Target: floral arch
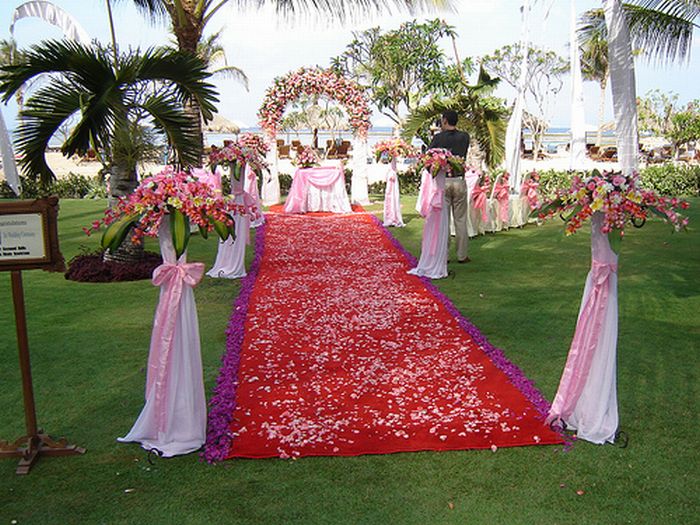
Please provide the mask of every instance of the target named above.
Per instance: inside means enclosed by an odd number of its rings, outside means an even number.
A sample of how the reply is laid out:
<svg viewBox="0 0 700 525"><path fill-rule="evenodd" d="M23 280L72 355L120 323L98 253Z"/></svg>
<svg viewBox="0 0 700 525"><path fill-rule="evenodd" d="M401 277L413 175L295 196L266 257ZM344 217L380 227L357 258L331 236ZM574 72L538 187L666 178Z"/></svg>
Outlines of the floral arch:
<svg viewBox="0 0 700 525"><path fill-rule="evenodd" d="M263 200L265 204L273 204L280 200L275 140L286 106L303 95L311 95L324 96L341 104L347 112L349 123L354 133L353 156L352 201L365 205L368 201L367 180L367 135L371 124L369 102L361 86L349 79L343 77L331 70L316 68L301 68L274 79L271 87L267 91L259 112L260 124L271 146L268 161L272 175L267 186L263 184Z"/></svg>

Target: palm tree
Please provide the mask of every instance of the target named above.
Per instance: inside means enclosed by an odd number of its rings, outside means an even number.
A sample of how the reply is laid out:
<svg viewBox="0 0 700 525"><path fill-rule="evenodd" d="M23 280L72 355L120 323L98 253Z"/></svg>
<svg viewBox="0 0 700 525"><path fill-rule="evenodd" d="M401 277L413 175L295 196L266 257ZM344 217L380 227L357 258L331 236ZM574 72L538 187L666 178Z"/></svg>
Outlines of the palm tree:
<svg viewBox="0 0 700 525"><path fill-rule="evenodd" d="M217 98L213 86L206 81L209 76L204 63L196 57L166 48L150 49L142 53L137 51L119 55L116 66L107 48L84 46L74 41L47 41L32 47L18 64L0 66L0 94L5 102L30 81L41 74L51 74L51 82L43 85L32 94L21 112L16 142L17 149L23 156L20 164L27 175L49 185L55 177L45 158L45 151L50 140L63 123L75 115L79 120L60 148L64 155L84 154L91 148L112 157L111 195L117 197L130 193L137 184L136 165L133 152L143 147L142 141L134 140L148 124L163 135L181 163L187 165L197 164L201 155L201 146L197 140L196 129L183 107L187 102L195 100L205 116L211 118Z"/></svg>
<svg viewBox="0 0 700 525"><path fill-rule="evenodd" d="M10 65L15 64L22 60L23 52L18 49L16 42L13 38L5 39L0 40L0 66ZM17 104L20 110L22 109L24 102L24 89L19 89L15 94Z"/></svg>
<svg viewBox="0 0 700 525"><path fill-rule="evenodd" d="M425 130L446 110L450 109L456 111L460 117L458 124L458 128L469 133L476 142L484 155L486 164L490 167L495 167L502 161L505 151L505 136L508 112L501 100L489 96L501 80L489 76L485 70L481 68L477 84L473 86L464 85L461 93L449 98L435 98L426 104L417 108L410 113L402 129L401 135L407 140L411 140L414 136L422 134L421 130ZM428 137L422 137L425 142Z"/></svg>
<svg viewBox="0 0 700 525"><path fill-rule="evenodd" d="M602 140L602 128L604 123L605 105L605 93L609 76L608 47L606 26L598 23L601 17L604 21L604 10L595 8L584 13L580 19L579 32L579 47L581 58L581 69L582 75L585 80L598 82L600 89L600 95L598 115L598 127L596 141L596 145L600 147Z"/></svg>
<svg viewBox="0 0 700 525"><path fill-rule="evenodd" d="M169 20L180 50L188 53L196 54L206 25L219 10L231 0L133 0L134 4L153 20ZM348 14L355 15L368 12L378 12L382 7L396 5L407 8L412 11L423 7L440 8L452 8L453 0L281 0L269 0L276 7L278 12L285 14L314 11L334 19L343 19ZM199 130L200 142L204 143L201 133L201 121L196 103L187 109ZM259 7L266 3L266 0L241 0L239 4Z"/></svg>
<svg viewBox="0 0 700 525"><path fill-rule="evenodd" d="M700 16L700 0L631 0L622 5L628 25L633 49L642 50L649 58L667 62L680 61L689 58L692 45L693 30L699 27L696 21ZM586 12L582 19L583 24L579 29L579 40L584 42L597 33L602 40L607 40L607 30L603 9L595 9Z"/></svg>
<svg viewBox="0 0 700 525"><path fill-rule="evenodd" d="M243 85L248 92L249 88L249 81L247 76L243 70L237 67L228 65L228 63L224 48L220 41L223 29L206 37L197 45L197 55L202 61L208 65L208 69L213 77L219 76L224 78L228 78L236 81Z"/></svg>

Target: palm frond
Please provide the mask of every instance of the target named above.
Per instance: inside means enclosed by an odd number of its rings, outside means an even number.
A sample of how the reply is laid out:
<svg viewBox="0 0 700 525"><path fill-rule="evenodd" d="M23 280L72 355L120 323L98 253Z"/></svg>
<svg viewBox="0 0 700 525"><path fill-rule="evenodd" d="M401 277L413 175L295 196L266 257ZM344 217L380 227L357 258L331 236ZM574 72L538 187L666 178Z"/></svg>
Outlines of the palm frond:
<svg viewBox="0 0 700 525"><path fill-rule="evenodd" d="M164 134L176 153L180 163L184 165L196 165L200 162L201 148L196 126L190 117L181 107L168 97L163 95L155 95L143 102L143 107L153 119L154 127Z"/></svg>
<svg viewBox="0 0 700 525"><path fill-rule="evenodd" d="M16 148L23 153L20 164L24 173L33 180L39 177L43 184L47 184L55 179L55 175L46 162L45 153L50 140L62 124L74 114L80 111L81 103L79 93L65 85L58 84L41 89L27 103L24 109L20 114L20 124L15 141Z"/></svg>
<svg viewBox="0 0 700 525"><path fill-rule="evenodd" d="M233 80L238 82L249 92L249 80L247 76L244 71L237 67L233 66L225 66L214 69L210 71L212 76L216 76Z"/></svg>
<svg viewBox="0 0 700 525"><path fill-rule="evenodd" d="M665 62L681 61L689 58L694 27L693 19L697 18L700 8L696 2L680 1L670 2L666 0L645 0L644 5L624 4L625 13L629 28L633 47L645 50L650 58ZM697 4L692 8L691 3Z"/></svg>
<svg viewBox="0 0 700 525"><path fill-rule="evenodd" d="M409 141L423 129L428 126L445 111L449 109L456 111L460 116L458 128L469 133L472 139L477 142L481 150L484 154L486 163L491 167L495 167L502 161L505 150L505 133L507 125L503 109L490 108L473 95L459 95L449 99L434 99L411 112L403 125L401 134L404 139Z"/></svg>
<svg viewBox="0 0 700 525"><path fill-rule="evenodd" d="M215 87L206 81L211 75L206 68L206 64L198 57L167 48L159 48L154 50L149 50L141 56L139 60L137 78L142 81L167 81L171 83L179 101L195 100L198 104L205 120L211 120L216 109L214 104L219 101Z"/></svg>
<svg viewBox="0 0 700 525"><path fill-rule="evenodd" d="M357 0L353 1L343 0L274 0L274 4L278 13L286 17L298 15L306 16L314 14L337 20L358 19L369 14L377 14L395 7L408 10L412 14L427 11L455 11L457 3L455 0ZM253 0L260 6L266 3L266 0Z"/></svg>

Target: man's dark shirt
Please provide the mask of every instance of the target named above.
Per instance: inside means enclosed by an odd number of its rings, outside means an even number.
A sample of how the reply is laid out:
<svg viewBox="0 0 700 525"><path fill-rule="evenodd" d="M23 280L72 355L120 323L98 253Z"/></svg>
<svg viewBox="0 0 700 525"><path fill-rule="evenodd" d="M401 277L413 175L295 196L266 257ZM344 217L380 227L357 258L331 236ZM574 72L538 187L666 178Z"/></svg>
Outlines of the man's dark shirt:
<svg viewBox="0 0 700 525"><path fill-rule="evenodd" d="M449 150L454 155L465 158L469 147L470 137L466 132L455 130L448 130L437 133L433 138L429 147L432 148L443 148Z"/></svg>

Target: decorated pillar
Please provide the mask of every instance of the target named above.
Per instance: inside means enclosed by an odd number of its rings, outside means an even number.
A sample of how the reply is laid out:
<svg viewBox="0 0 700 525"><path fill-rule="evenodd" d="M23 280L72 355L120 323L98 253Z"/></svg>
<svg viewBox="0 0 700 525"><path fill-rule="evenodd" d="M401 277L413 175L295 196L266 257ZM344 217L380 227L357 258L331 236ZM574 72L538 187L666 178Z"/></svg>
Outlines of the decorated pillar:
<svg viewBox="0 0 700 525"><path fill-rule="evenodd" d="M576 13L575 0L571 0L570 45L571 93L571 132L570 155L569 170L581 170L586 159L585 116L582 75L581 70L579 45L577 35L577 18Z"/></svg>
<svg viewBox="0 0 700 525"><path fill-rule="evenodd" d="M265 158L268 165L268 172L262 174L262 180L261 195L262 203L267 206L273 205L281 202L281 196L279 180L278 159L276 140L276 135L272 135L265 133L265 141L269 148Z"/></svg>
<svg viewBox="0 0 700 525"><path fill-rule="evenodd" d="M353 140L353 147L352 166L353 172L351 184L351 202L356 204L367 205L370 203L368 193L368 166L367 162L368 152L367 140L366 136L362 136L356 135Z"/></svg>

